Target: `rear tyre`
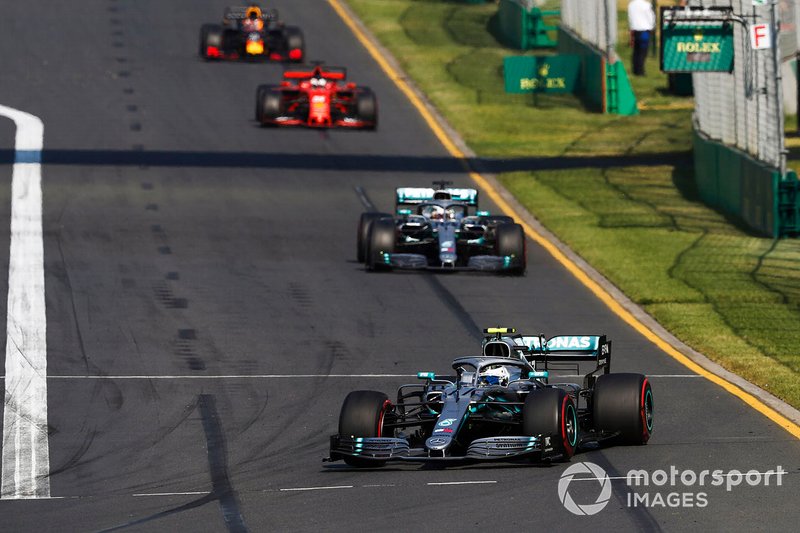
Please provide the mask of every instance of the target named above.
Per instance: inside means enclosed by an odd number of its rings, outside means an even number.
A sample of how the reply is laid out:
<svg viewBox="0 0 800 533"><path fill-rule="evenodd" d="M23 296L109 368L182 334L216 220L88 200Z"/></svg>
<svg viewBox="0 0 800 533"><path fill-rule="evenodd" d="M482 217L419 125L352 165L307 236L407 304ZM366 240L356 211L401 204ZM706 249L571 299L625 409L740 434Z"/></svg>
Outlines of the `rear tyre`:
<svg viewBox="0 0 800 533"><path fill-rule="evenodd" d="M526 251L524 233L521 225L514 223L506 223L497 225L495 232L496 240L496 254L499 256L507 256L511 258L511 262L507 272L513 275L521 275L525 273L526 267Z"/></svg>
<svg viewBox="0 0 800 533"><path fill-rule="evenodd" d="M373 130L377 128L378 121L377 110L377 100L375 95L370 88L365 87L360 89L356 92L355 99L355 112L358 119L369 124L364 128Z"/></svg>
<svg viewBox="0 0 800 533"><path fill-rule="evenodd" d="M297 27L290 26L285 28L284 32L287 49L287 53L289 56L289 60L296 63L302 62L305 57L305 45L304 36L301 30Z"/></svg>
<svg viewBox="0 0 800 533"><path fill-rule="evenodd" d="M199 52L200 56L206 59L210 59L208 52L208 47L213 47L221 51L223 47L223 30L221 26L214 24L204 24L201 28L200 35Z"/></svg>
<svg viewBox="0 0 800 533"><path fill-rule="evenodd" d="M349 437L381 437L394 435L384 435L383 428L384 418L387 410L391 405L386 394L375 391L360 390L349 393L342 406L339 419L339 435ZM352 457L347 457L343 460L349 465L357 467L383 466L386 462Z"/></svg>
<svg viewBox="0 0 800 533"><path fill-rule="evenodd" d="M367 241L369 226L372 221L383 218L391 219L391 215L383 213L367 212L361 215L359 222L357 234L357 259L359 263L365 263L366 257Z"/></svg>
<svg viewBox="0 0 800 533"><path fill-rule="evenodd" d="M579 428L576 408L571 398L563 389L553 388L546 388L530 392L523 407L523 434L530 436L540 435L550 438L550 443L555 453L560 453L563 461L568 461L574 454L578 441Z"/></svg>
<svg viewBox="0 0 800 533"><path fill-rule="evenodd" d="M644 375L632 373L603 374L596 380L593 396L593 414L595 429L602 432L619 432L619 440L622 444L635 445L642 445L647 443L652 432L653 424L653 396L649 381Z"/></svg>
<svg viewBox="0 0 800 533"><path fill-rule="evenodd" d="M390 254L394 252L396 229L394 220L390 218L375 219L368 225L367 240L367 247L365 252L365 256L366 267L368 271L378 271L387 270L390 268L385 259L385 254Z"/></svg>
<svg viewBox="0 0 800 533"><path fill-rule="evenodd" d="M267 85L262 85L257 88L256 105L256 118L262 126L275 126L274 122L281 114L282 110L281 95L273 86Z"/></svg>

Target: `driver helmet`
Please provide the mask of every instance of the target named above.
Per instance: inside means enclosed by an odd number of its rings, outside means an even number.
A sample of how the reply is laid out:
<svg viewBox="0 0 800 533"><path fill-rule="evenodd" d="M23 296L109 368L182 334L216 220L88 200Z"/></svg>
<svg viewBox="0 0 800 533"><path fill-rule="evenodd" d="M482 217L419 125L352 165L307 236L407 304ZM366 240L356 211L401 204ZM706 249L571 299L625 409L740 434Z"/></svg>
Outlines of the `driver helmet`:
<svg viewBox="0 0 800 533"><path fill-rule="evenodd" d="M315 87L323 87L326 85L327 81L325 78L319 77L315 77L310 80L311 85Z"/></svg>
<svg viewBox="0 0 800 533"><path fill-rule="evenodd" d="M434 220L443 220L443 214L444 210L439 206L429 206L424 209L423 215L426 215L429 219Z"/></svg>
<svg viewBox="0 0 800 533"><path fill-rule="evenodd" d="M481 371L480 376L480 384L486 386L494 386L498 385L503 387L507 386L510 380L510 374L508 370L505 366L493 366Z"/></svg>

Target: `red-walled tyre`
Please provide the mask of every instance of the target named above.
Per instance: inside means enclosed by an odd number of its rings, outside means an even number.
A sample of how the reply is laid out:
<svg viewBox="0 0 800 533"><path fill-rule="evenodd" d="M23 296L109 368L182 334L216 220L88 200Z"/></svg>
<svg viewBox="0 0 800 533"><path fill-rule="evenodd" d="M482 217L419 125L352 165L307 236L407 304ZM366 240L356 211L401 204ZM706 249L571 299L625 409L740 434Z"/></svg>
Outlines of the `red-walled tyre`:
<svg viewBox="0 0 800 533"><path fill-rule="evenodd" d="M386 411L391 405L386 394L375 391L362 390L349 393L344 402L339 416L339 435L349 437L393 437L384 433L383 425ZM345 457L344 461L349 465L357 467L372 467L383 466L386 462L354 457Z"/></svg>
<svg viewBox="0 0 800 533"><path fill-rule="evenodd" d="M553 388L546 388L530 392L523 407L523 434L531 436L541 435L550 438L550 443L555 453L560 453L563 461L568 461L574 454L578 443L579 433L579 426L576 408L571 398L563 389Z"/></svg>
<svg viewBox="0 0 800 533"><path fill-rule="evenodd" d="M649 380L644 375L631 373L604 374L596 380L593 396L593 413L595 429L604 432L618 432L621 444L638 445L646 444L651 436L653 425L653 396Z"/></svg>

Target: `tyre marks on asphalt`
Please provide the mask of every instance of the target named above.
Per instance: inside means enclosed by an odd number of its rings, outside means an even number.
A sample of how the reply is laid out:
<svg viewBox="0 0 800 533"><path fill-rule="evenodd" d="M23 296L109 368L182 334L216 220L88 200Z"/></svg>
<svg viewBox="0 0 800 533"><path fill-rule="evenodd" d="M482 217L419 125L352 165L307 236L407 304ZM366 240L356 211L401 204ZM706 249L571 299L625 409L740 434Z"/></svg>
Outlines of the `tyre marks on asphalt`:
<svg viewBox="0 0 800 533"><path fill-rule="evenodd" d="M228 458L227 443L222 423L217 409L215 395L202 394L197 397L196 408L200 415L206 441L207 457L212 488L210 492L196 491L177 493L135 494L139 497L146 496L202 495L202 497L174 508L103 530L104 533L126 529L151 523L166 517L201 507L209 503L217 502L221 510L226 529L230 533L247 533L247 528L241 512L238 495L231 482L228 466Z"/></svg>

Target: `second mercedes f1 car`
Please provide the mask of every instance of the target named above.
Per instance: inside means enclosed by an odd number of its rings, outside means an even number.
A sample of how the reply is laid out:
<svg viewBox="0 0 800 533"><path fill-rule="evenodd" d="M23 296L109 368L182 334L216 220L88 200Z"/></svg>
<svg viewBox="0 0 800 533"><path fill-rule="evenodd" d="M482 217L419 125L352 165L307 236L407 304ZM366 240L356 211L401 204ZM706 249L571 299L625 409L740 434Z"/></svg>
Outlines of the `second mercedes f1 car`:
<svg viewBox="0 0 800 533"><path fill-rule="evenodd" d="M301 62L305 57L305 47L303 33L299 28L285 25L280 21L276 9L265 13L256 3L243 7L228 7L223 14L223 25L213 24L206 24L201 27L199 52L201 57L211 60L265 60L289 62Z"/></svg>
<svg viewBox="0 0 800 533"><path fill-rule="evenodd" d="M346 82L346 69L339 67L329 67L317 64L309 66L299 66L286 69L283 75L283 82L279 85L262 85L258 87L256 95L256 119L262 126L301 126L321 128L340 127L362 129L376 129L378 120L377 111L377 101L374 93L367 87L361 87L351 82Z"/></svg>
<svg viewBox="0 0 800 533"><path fill-rule="evenodd" d="M384 393L364 390L351 392L346 398L340 412L338 433L330 438L330 461L341 460L354 467L377 467L391 461L424 462L470 462L527 459L535 461L568 461L580 447L607 441L633 445L647 444L653 428L653 395L647 376L631 373L610 374L611 342L603 335L572 335L551 337L517 335L512 328L490 328L485 331L482 356L456 358L451 365L456 375L439 376L430 371L417 374L424 383L402 385L393 401ZM582 383L549 383L549 366L577 366L578 361L593 361L597 367L585 376Z"/></svg>
<svg viewBox="0 0 800 533"><path fill-rule="evenodd" d="M478 192L474 189L449 187L450 182L434 182L434 188L403 187L396 189L395 215L369 212L361 214L357 236L357 258L368 270L409 269L466 270L489 271L520 275L526 271L526 250L523 229L511 217L494 215L478 210Z"/></svg>

